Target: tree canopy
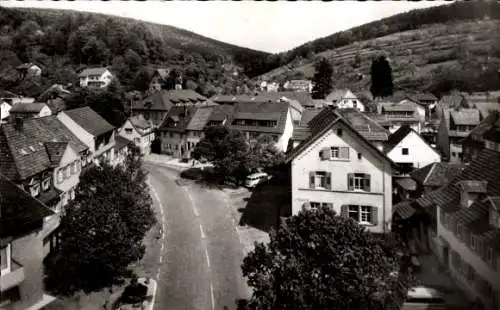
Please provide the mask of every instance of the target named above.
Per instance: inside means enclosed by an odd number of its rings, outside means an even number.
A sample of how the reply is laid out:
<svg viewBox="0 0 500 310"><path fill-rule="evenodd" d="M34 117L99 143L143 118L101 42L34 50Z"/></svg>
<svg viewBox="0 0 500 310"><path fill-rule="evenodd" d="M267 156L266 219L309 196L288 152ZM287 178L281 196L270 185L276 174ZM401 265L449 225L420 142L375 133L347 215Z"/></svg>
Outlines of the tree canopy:
<svg viewBox="0 0 500 310"><path fill-rule="evenodd" d="M247 309L355 309L399 309L406 296L408 286L413 278L403 262L406 257L389 241L368 232L352 219L338 216L329 208L324 207L301 212L289 218L275 231L271 232L269 244L257 243L255 249L246 256L242 265L243 275L248 278L248 283L253 290L253 296L240 308Z"/></svg>
<svg viewBox="0 0 500 310"><path fill-rule="evenodd" d="M390 65L387 59L383 56L379 56L372 61L371 70L371 83L370 90L374 98L381 97L387 97L393 95L393 83L392 70Z"/></svg>
<svg viewBox="0 0 500 310"><path fill-rule="evenodd" d="M312 94L313 99L323 99L332 91L333 87L332 74L333 76L333 69L331 65L326 58L324 58L315 64L315 73L312 80L313 85Z"/></svg>
<svg viewBox="0 0 500 310"><path fill-rule="evenodd" d="M81 177L74 202L66 207L66 214L62 217L60 227L60 247L52 253L47 262L46 268L48 288L59 294L68 295L81 290L88 293L119 282L124 277L129 275L127 268L129 264L140 259L144 253L144 247L142 241L146 233L155 222L154 214L148 188L145 182L146 176L145 172L140 168L141 160L137 150L133 149L128 156L124 164L114 167L106 163L99 166L91 166Z"/></svg>

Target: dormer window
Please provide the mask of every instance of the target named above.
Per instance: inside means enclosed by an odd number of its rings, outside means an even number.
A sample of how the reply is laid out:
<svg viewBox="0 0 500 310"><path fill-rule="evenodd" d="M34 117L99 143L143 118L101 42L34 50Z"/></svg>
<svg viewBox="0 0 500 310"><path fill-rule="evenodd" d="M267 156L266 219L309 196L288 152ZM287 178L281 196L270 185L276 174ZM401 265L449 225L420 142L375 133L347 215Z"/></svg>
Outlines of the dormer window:
<svg viewBox="0 0 500 310"><path fill-rule="evenodd" d="M460 202L461 206L467 208L469 207L483 195L487 193L487 187L488 181L466 180L459 183L461 189L461 193Z"/></svg>

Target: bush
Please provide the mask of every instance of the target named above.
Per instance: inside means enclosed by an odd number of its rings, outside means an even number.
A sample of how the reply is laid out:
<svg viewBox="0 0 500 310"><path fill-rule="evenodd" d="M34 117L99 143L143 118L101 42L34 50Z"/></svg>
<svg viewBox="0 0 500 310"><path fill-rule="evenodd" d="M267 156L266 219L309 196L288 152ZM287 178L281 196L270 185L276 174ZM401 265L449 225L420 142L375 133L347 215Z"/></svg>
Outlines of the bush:
<svg viewBox="0 0 500 310"><path fill-rule="evenodd" d="M180 175L182 177L180 178L195 180L201 180L203 177L203 171L199 168L189 168L189 169L182 171Z"/></svg>

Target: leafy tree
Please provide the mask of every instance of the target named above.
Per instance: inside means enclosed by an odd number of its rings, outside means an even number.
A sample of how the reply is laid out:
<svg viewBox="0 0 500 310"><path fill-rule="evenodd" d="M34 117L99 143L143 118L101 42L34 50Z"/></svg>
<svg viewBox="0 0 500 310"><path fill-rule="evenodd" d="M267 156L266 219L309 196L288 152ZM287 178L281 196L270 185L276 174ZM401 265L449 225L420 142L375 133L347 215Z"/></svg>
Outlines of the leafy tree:
<svg viewBox="0 0 500 310"><path fill-rule="evenodd" d="M374 98L381 97L387 97L393 95L393 87L392 70L390 65L387 59L383 56L380 56L372 61L371 70L371 85L370 90Z"/></svg>
<svg viewBox="0 0 500 310"><path fill-rule="evenodd" d="M406 269L408 257L388 240L368 232L354 220L338 216L330 208L320 208L315 210L303 211L281 223L277 231L271 231L270 244L256 243L256 248L245 257L242 265L243 275L248 278L248 283L253 289L253 295L246 303L246 307L240 306L241 309L378 309L399 309L412 279L411 273Z"/></svg>
<svg viewBox="0 0 500 310"><path fill-rule="evenodd" d="M177 69L173 69L171 70L170 71L168 77L165 82L163 86L164 89L171 90L175 89L176 84L179 84L181 81L181 74Z"/></svg>
<svg viewBox="0 0 500 310"><path fill-rule="evenodd" d="M133 87L135 90L144 91L148 90L149 86L149 84L151 81L151 76L149 72L145 67L138 72L137 73L134 79L133 83Z"/></svg>
<svg viewBox="0 0 500 310"><path fill-rule="evenodd" d="M312 80L313 85L312 94L313 99L323 99L331 92L333 88L332 79L333 69L331 65L325 57L315 64L315 73Z"/></svg>
<svg viewBox="0 0 500 310"><path fill-rule="evenodd" d="M87 41L83 47L81 51L82 57L84 63L98 65L105 64L109 58L110 52L106 45L103 41L99 39L95 36L91 36Z"/></svg>
<svg viewBox="0 0 500 310"><path fill-rule="evenodd" d="M246 156L247 160L246 165L248 172L253 172L259 168L265 170L271 170L275 167L280 165L284 160L284 153L276 147L275 142L272 136L263 134L258 137L250 143L250 147L249 154Z"/></svg>
<svg viewBox="0 0 500 310"><path fill-rule="evenodd" d="M128 156L124 165L113 167L106 163L99 166L92 166L81 176L80 183L76 191L76 197L72 205L67 206L67 212L61 220L60 228L61 238L61 245L52 255L47 262L46 269L47 274L46 283L49 288L59 294L68 295L81 290L88 292L96 291L115 283L119 283L122 278L131 274L127 269L129 264L140 259L144 253L144 247L142 241L146 232L151 228L155 221L154 214L151 208L151 200L145 181L146 175L140 168L141 159L137 150L133 149Z"/></svg>

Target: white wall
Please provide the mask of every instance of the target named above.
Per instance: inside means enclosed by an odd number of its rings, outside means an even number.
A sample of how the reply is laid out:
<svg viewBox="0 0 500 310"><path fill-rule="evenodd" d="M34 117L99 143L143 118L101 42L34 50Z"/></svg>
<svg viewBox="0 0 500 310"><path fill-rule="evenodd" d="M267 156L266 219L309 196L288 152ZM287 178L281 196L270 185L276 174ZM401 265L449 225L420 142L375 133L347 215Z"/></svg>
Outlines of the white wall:
<svg viewBox="0 0 500 310"><path fill-rule="evenodd" d="M416 132L412 131L390 151L387 154L388 157L396 163L413 163L414 168L420 168L432 163L441 161L440 156L434 149L432 149ZM402 149L407 147L408 151L408 155L403 155Z"/></svg>
<svg viewBox="0 0 500 310"><path fill-rule="evenodd" d="M39 117L41 117L50 116L52 113L49 107L48 106L44 106L39 113Z"/></svg>
<svg viewBox="0 0 500 310"><path fill-rule="evenodd" d="M291 109L292 108L288 107L287 117L284 130L283 133L278 140L278 141L276 146L281 150L284 152L287 150L288 143L293 134L293 129L294 127L292 118Z"/></svg>
<svg viewBox="0 0 500 310"><path fill-rule="evenodd" d="M296 214L301 210L304 203L308 201L313 201L333 203L334 210L340 215L341 206L347 204L364 204L373 206L378 208L378 226L367 226L367 229L373 232L384 232L384 227L389 231L392 214L392 182L390 162L384 160L375 151L362 142L343 124L335 124L331 130L295 158L292 162L292 214ZM371 192L348 191L348 173L366 173L371 175ZM320 160L319 150L332 146L348 146L350 151L349 156L349 161L338 161ZM309 173L313 171L326 171L331 173L332 177L331 190L317 190L309 188ZM337 136L336 131L338 127L343 129L342 137ZM363 156L358 160L358 151Z"/></svg>
<svg viewBox="0 0 500 310"><path fill-rule="evenodd" d="M63 112L58 113L57 117L74 135L88 147L91 153L95 153L94 136L89 133L80 126L69 117Z"/></svg>

